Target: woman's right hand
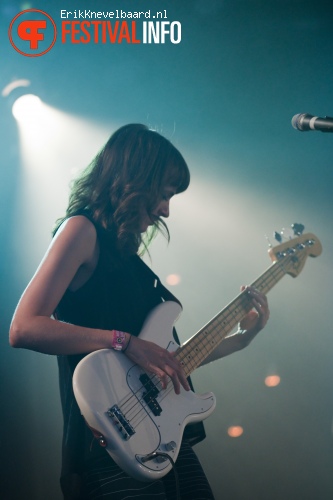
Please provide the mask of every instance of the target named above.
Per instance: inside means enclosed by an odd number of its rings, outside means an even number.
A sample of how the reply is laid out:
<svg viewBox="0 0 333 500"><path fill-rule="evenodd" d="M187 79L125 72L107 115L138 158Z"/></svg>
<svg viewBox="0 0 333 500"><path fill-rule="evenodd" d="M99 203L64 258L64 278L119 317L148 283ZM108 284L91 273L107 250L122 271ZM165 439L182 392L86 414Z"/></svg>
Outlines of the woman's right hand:
<svg viewBox="0 0 333 500"><path fill-rule="evenodd" d="M124 354L133 362L138 365L146 371L155 375L160 379L163 389L166 389L168 384L169 378L171 378L174 388L176 394L180 394L180 385L187 391L191 390L180 362L175 358L174 353L172 353L152 342L141 339L138 337L132 336L130 343Z"/></svg>

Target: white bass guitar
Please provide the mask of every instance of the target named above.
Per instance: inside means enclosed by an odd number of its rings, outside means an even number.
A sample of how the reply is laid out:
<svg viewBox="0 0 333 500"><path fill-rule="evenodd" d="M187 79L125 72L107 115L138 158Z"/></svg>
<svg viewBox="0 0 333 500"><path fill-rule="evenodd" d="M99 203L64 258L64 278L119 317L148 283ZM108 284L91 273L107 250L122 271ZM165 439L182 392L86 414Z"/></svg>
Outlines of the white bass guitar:
<svg viewBox="0 0 333 500"><path fill-rule="evenodd" d="M89 426L98 434L100 443L120 467L130 475L142 481L151 481L161 478L170 471L172 464L168 457L173 461L177 459L185 426L189 423L201 421L210 415L215 409L216 401L213 393L198 394L182 389L180 395L175 394L171 381L163 391L157 377L144 372L138 365L134 365L126 356L109 349L103 349L87 355L76 367L73 378L74 393L82 414ZM164 302L151 311L143 327L139 337L154 342L170 351L177 351L175 356L181 363L187 376L202 364L252 307L246 293L242 292L227 306L195 335L179 348L173 337L173 326L181 312L181 307L175 302ZM301 271L308 255L315 257L321 254L321 242L312 234L299 235L269 250L273 264L251 285L266 294L286 274L296 277Z"/></svg>

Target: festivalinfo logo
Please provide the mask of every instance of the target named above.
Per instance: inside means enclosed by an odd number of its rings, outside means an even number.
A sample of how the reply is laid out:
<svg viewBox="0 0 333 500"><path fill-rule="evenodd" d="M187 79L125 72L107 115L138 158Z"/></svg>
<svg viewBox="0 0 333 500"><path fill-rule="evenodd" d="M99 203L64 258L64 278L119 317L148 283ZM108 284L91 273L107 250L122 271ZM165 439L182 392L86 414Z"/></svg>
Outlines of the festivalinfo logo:
<svg viewBox="0 0 333 500"><path fill-rule="evenodd" d="M119 44L123 43L132 44L164 44L168 42L174 44L180 44L182 37L182 30L180 21L167 21L167 10L155 12L150 10L143 12L130 12L119 10L105 12L88 10L69 11L62 9L60 13L61 25L60 34L61 44ZM43 11L36 9L29 9L20 12L11 21L8 32L9 39L14 49L22 55L29 57L42 56L51 50L57 39L57 25L50 15Z"/></svg>
<svg viewBox="0 0 333 500"><path fill-rule="evenodd" d="M46 54L55 44L57 36L57 28L55 23L51 16L42 10L34 9L27 9L17 14L13 19L10 24L8 32L9 39L14 49L22 55L29 57L37 57Z"/></svg>

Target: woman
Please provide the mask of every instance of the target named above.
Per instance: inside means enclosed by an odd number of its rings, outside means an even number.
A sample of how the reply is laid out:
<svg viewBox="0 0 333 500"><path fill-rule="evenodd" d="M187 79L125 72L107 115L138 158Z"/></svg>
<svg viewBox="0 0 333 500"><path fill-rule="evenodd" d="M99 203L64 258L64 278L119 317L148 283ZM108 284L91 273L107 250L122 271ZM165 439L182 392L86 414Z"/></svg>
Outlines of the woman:
<svg viewBox="0 0 333 500"><path fill-rule="evenodd" d="M188 391L190 387L180 364L172 354L156 344L138 337L143 323L150 310L164 300L178 300L163 287L158 278L144 263L138 255L139 249L147 247L156 230L164 230L168 237L167 227L161 218L168 218L170 198L188 188L190 177L189 170L181 154L168 140L144 125L126 125L115 132L88 168L74 183L65 217L58 222L52 242L44 258L18 304L10 330L11 346L26 348L58 356L61 395L64 420L63 453L61 483L65 499L127 498L130 490L133 498L176 498L176 486L172 471L161 480L150 483L143 483L128 477L97 444L92 445L92 435L81 416L72 391L72 374L78 362L88 353L102 348L115 349L148 372L158 376L164 389L170 378L178 395L181 386ZM180 494L182 499L212 499L213 495L198 461L190 445L199 441L204 434L201 427L191 426L186 432L176 465L180 478ZM219 355L224 356L245 346L264 327L269 315L266 297L249 287L254 308L242 322L243 335L234 335L223 341ZM186 471L187 464L191 464L191 481Z"/></svg>

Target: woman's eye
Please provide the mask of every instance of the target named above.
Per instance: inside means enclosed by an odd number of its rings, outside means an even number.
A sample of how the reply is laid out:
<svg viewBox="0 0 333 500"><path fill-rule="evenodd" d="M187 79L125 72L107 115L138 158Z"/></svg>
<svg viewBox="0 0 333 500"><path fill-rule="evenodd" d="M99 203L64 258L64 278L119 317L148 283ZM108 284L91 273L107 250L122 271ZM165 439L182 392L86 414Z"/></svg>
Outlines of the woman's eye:
<svg viewBox="0 0 333 500"><path fill-rule="evenodd" d="M168 193L170 192L163 194L162 197L163 200L168 201L172 198L174 194L172 193Z"/></svg>

